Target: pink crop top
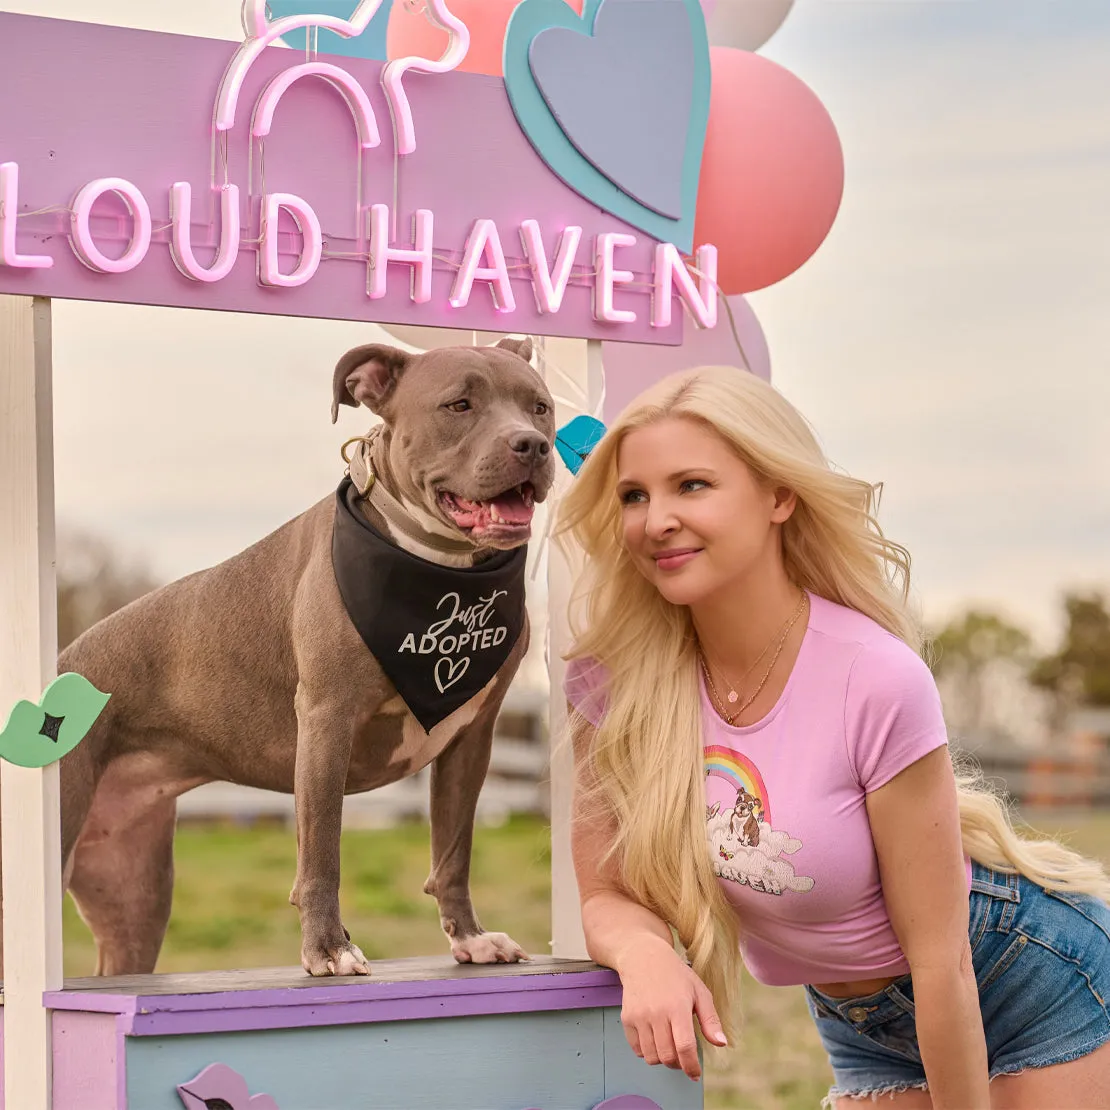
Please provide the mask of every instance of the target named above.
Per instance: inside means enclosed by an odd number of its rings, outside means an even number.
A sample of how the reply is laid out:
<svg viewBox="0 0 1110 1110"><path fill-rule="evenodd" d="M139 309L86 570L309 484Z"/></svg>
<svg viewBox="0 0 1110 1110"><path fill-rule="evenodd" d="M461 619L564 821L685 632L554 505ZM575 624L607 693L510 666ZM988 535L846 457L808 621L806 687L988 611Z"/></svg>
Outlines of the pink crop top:
<svg viewBox="0 0 1110 1110"><path fill-rule="evenodd" d="M702 682L708 843L720 884L739 915L744 962L757 981L772 985L839 982L904 974L909 968L886 911L864 796L948 740L940 700L928 667L910 647L861 613L812 595L809 623L793 670L778 702L760 722L746 727L729 727L714 711ZM588 660L573 660L568 668L564 687L568 700L596 727L605 712L605 669Z"/></svg>

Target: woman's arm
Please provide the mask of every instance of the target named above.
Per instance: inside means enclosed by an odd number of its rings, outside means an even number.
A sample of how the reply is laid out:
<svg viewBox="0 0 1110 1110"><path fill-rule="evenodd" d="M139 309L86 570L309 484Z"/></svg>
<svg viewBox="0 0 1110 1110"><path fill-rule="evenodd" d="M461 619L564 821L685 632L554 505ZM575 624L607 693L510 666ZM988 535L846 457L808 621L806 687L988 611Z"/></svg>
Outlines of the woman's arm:
<svg viewBox="0 0 1110 1110"><path fill-rule="evenodd" d="M650 1064L660 1063L684 1071L694 1080L701 1076L693 1018L696 1014L705 1037L720 1046L726 1043L708 988L675 952L671 932L666 922L623 892L613 862L603 859L617 832L614 817L602 808L594 791L588 756L594 733L588 723L569 706L576 769L572 831L572 848L587 949L592 960L617 971L623 986L622 1024L632 1049Z"/></svg>
<svg viewBox="0 0 1110 1110"><path fill-rule="evenodd" d="M918 1040L935 1110L988 1110L990 1103L986 1046L968 934L969 909L966 867L962 852L955 782L948 750L941 746L913 763L866 798L888 915L911 968Z"/></svg>

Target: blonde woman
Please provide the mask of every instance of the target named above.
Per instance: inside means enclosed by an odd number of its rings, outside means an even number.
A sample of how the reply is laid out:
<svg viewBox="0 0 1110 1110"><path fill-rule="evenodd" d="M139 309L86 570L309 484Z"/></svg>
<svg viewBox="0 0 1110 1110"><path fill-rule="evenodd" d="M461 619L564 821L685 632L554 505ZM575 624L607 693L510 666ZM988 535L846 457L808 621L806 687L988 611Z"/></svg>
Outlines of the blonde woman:
<svg viewBox="0 0 1110 1110"><path fill-rule="evenodd" d="M909 556L878 529L873 486L832 470L805 421L774 388L732 369L709 368L671 377L639 398L617 420L587 461L562 505L560 531L586 554L577 598L584 607L565 681L577 772L573 847L590 956L619 972L624 988L623 1023L629 1042L643 1059L700 1075L696 1028L714 1045L735 1038L741 957L758 981L803 986L836 1079L828 1101L839 1110L881 1093L895 1110L923 1108L1104 1108L1110 1106L1110 884L1100 866L1050 841L1021 840L993 795L954 773L939 699L907 607ZM675 953L672 927L687 957Z"/></svg>

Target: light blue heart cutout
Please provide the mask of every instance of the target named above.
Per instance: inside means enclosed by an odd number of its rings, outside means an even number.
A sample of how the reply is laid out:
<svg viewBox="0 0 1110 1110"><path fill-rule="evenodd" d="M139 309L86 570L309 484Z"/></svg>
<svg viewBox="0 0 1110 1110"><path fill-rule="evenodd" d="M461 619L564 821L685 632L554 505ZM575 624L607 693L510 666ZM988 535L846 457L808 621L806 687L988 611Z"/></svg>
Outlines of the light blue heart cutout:
<svg viewBox="0 0 1110 1110"><path fill-rule="evenodd" d="M326 29L319 29L317 47L319 53L383 61L387 59L387 28L394 0L385 0L362 34L352 38L346 38ZM345 20L349 19L357 6L358 0L268 0L269 17L271 22L288 16L309 14L334 16ZM305 50L307 42L307 29L302 27L283 35L282 40L295 49Z"/></svg>
<svg viewBox="0 0 1110 1110"><path fill-rule="evenodd" d="M571 188L602 209L660 241L674 243L681 251L692 251L697 193L709 111L711 80L708 37L700 0L585 0L581 18L562 0L522 0L509 19L504 50L505 86L518 123L546 165ZM589 70L590 52L566 33L593 39L601 31L595 61L607 50L615 60L624 52L621 74L613 67L609 80L634 74L640 84L646 84L645 60L671 56L675 74L691 83L689 90L678 89L676 99L689 104L688 123L681 152L681 171L671 179L656 149L660 136L649 113L663 111L656 88L644 88L642 97L622 86L614 86L612 98L623 115L608 156L596 126L591 129L585 107L589 84L605 77ZM609 6L636 6L635 34L642 44L642 58L627 57L627 50L637 44L628 32L630 23L602 10ZM598 118L606 119L608 105L598 103ZM557 62L561 52L572 64L561 69ZM614 43L612 35L623 27L624 37ZM642 119L632 118L639 104L643 106ZM685 12L686 28L675 22ZM606 96L604 87L595 90L597 96Z"/></svg>

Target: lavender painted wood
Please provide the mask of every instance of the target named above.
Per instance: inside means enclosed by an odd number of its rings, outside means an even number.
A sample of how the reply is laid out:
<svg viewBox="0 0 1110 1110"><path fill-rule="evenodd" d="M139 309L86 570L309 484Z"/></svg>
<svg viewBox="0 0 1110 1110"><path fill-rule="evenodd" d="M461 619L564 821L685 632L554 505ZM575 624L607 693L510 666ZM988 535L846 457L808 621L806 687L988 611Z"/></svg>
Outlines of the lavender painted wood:
<svg viewBox="0 0 1110 1110"><path fill-rule="evenodd" d="M508 315L497 312L485 285L478 282L468 306L455 310L447 303L456 268L446 261L436 264L431 303L416 306L409 300L408 267L390 266L389 293L378 301L367 298L365 259L326 257L315 277L297 289L267 288L256 280L254 248L244 249L229 277L212 285L190 281L175 268L168 249L169 187L178 180L191 183L195 211L193 233L204 265L218 239L218 213L209 210L212 110L219 81L235 43L0 13L0 162L18 162L20 212L70 204L78 189L95 177L123 177L138 186L150 205L155 230L150 251L138 268L121 275L96 274L77 261L68 243L69 215L58 211L20 218L18 249L55 258L52 269L20 270L0 266L0 292L172 306L674 344L682 342L681 312L667 330L650 327L650 287L623 286L615 292L617 305L639 313L635 324L601 324L592 317L592 279L575 277L559 314L540 315L524 268L511 270L518 308ZM434 211L436 254L458 260L475 218L496 219L511 267L524 263L517 230L526 218L538 219L551 254L564 225L583 226L583 273L594 269L587 246L600 231L636 231L583 199L548 170L518 126L500 78L463 73L411 74L405 79L417 129L417 151L399 160L397 179L399 225L404 239L418 207ZM265 148L265 190L297 193L308 201L320 217L329 255L366 252L358 237L355 133L349 110L335 91L319 80L298 82L283 99ZM298 59L295 51L265 50L247 76L237 124L228 141L229 180L242 188L243 239L258 235L258 202L247 197L250 107L267 81ZM383 145L362 155L364 202L393 204L394 163L388 106L379 82L381 63L349 57L342 64L365 88L380 124ZM131 227L109 195L98 204L91 224L104 252L121 254ZM638 232L638 246L621 251L620 264L649 282L654 241ZM283 234L283 268L290 269L298 240Z"/></svg>
<svg viewBox="0 0 1110 1110"><path fill-rule="evenodd" d="M175 1086L193 1079L210 1064L221 1063L244 1077L251 1092L270 1091L281 1110L395 1110L399 1105L409 1110L514 1110L531 1105L539 1110L592 1110L656 1106L672 1110L702 1110L702 1090L679 1073L647 1066L629 1050L619 1022L619 1004L602 1008L339 1025L330 1028L297 1024L288 1029L167 1036L123 1036L126 1014L55 1012L55 1110L183 1110ZM175 995L117 995L84 991L86 1001L127 1000L133 1005ZM537 982L554 976L511 976ZM560 992L538 991L553 1002ZM201 996L223 1001L220 993ZM344 993L342 983L332 993Z"/></svg>
<svg viewBox="0 0 1110 1110"><path fill-rule="evenodd" d="M329 1005L226 1008L208 1011L166 1012L141 1008L126 1021L125 1032L134 1037L179 1035L363 1024L499 1014L519 1014L621 1006L620 988L540 991L527 990L508 993L468 996L414 998L383 1002L345 1002L338 999Z"/></svg>
<svg viewBox="0 0 1110 1110"><path fill-rule="evenodd" d="M125 1056L123 1040L116 1015L94 1013L61 1012L52 1016L53 1040L52 1084L53 1090L53 1110L115 1110L123 1107L126 1099L124 1074Z"/></svg>
<svg viewBox="0 0 1110 1110"><path fill-rule="evenodd" d="M372 961L373 976L317 979L307 975L298 967L286 967L106 977L71 978L66 980L66 989L94 995L189 995L243 990L256 991L272 989L318 989L327 993L338 985L412 984L443 981L458 984L478 979L503 981L524 977L570 974L581 975L588 974L597 978L578 982L615 983L619 981L614 973L590 961L536 955L530 961L513 964L458 964L449 955L398 958ZM494 982L477 989L498 990Z"/></svg>
<svg viewBox="0 0 1110 1110"><path fill-rule="evenodd" d="M529 51L529 64L539 90L561 129L576 149L616 186L649 209L671 219L681 218L683 168L693 97L695 59L689 18L683 0L605 0L598 12L592 37L564 27L552 27L535 36Z"/></svg>
<svg viewBox="0 0 1110 1110"><path fill-rule="evenodd" d="M608 1092L600 1010L522 1016L497 1016L219 1035L127 1039L128 1105L135 1110L183 1110L174 1088L214 1062L222 1063L243 1076L252 1092L269 1092L282 1110L523 1110L529 1106L552 1110L592 1110ZM656 1098L661 1106L671 1107L664 1097Z"/></svg>
<svg viewBox="0 0 1110 1110"><path fill-rule="evenodd" d="M422 958L373 962L373 976L335 980L311 979L298 969L118 977L114 979L68 980L64 991L47 993L45 1001L51 1009L119 1014L125 1033L134 1036L183 1035L191 1033L365 1023L483 1014L524 1013L621 1005L621 990L616 975L586 961L566 961L544 956L524 965L457 965L448 958Z"/></svg>
<svg viewBox="0 0 1110 1110"><path fill-rule="evenodd" d="M299 968L287 967L185 973L76 978L67 979L64 991L50 993L51 1007L88 1009L85 1003L116 1012L127 999L178 996L165 1002L169 1008L209 1007L214 1004L197 996L246 992L262 998L268 993L284 1001L285 991L294 990L304 997L305 1004L326 999L339 988L370 992L376 998L385 989L388 998L433 993L492 992L517 989L517 980L534 980L534 989L568 985L616 985L619 981L615 973L588 961L539 956L518 964L458 964L447 955L371 961L372 976L312 978Z"/></svg>

